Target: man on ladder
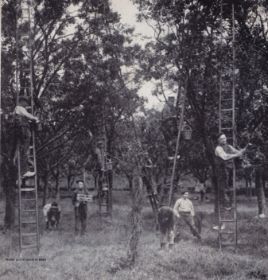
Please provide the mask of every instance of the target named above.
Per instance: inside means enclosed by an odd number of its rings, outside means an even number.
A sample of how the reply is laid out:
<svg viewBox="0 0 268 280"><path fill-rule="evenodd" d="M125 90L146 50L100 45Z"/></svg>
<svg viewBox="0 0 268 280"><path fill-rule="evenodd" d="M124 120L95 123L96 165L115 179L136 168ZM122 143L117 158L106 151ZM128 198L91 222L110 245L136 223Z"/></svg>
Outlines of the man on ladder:
<svg viewBox="0 0 268 280"><path fill-rule="evenodd" d="M16 131L18 144L17 148L21 148L20 159L20 167L23 180L25 178L34 176L33 167L33 162L31 158L29 158L29 150L31 143L32 130L32 126L31 122L36 124L39 123L39 119L27 111L28 102L27 97L19 96L19 100L18 104L15 108ZM29 165L32 166L31 170L29 170Z"/></svg>
<svg viewBox="0 0 268 280"><path fill-rule="evenodd" d="M16 121L16 127L18 135L17 148L18 179L19 193L19 226L20 250L35 248L39 251L40 244L39 235L39 221L38 217L39 209L38 204L37 181L37 168L35 144L35 130L30 122L35 123L39 122L38 118L34 116L34 83L33 79L34 71L33 59L34 31L36 26L34 21L35 1L31 0L22 0L17 2L16 11L17 15L16 36L16 85L17 105L15 109Z"/></svg>
<svg viewBox="0 0 268 280"><path fill-rule="evenodd" d="M111 216L112 206L112 188L111 190L112 184L112 162L109 161L107 166L107 159L105 138L102 138L97 141L97 146L95 150L96 162L96 168L97 174L96 183L99 208L100 215Z"/></svg>
<svg viewBox="0 0 268 280"><path fill-rule="evenodd" d="M232 166L231 160L235 158L240 157L245 153L245 149L238 150L233 147L227 143L227 138L224 133L220 133L217 138L218 144L215 150L216 170L217 178L218 196L218 200L219 204L218 207L223 209L223 211L230 211L232 208L232 195L231 197L232 189L231 191L232 185L232 180L231 176L232 172L232 167L230 167L229 162ZM216 230L222 229L221 230L225 229L225 224L218 221L218 225L212 228Z"/></svg>

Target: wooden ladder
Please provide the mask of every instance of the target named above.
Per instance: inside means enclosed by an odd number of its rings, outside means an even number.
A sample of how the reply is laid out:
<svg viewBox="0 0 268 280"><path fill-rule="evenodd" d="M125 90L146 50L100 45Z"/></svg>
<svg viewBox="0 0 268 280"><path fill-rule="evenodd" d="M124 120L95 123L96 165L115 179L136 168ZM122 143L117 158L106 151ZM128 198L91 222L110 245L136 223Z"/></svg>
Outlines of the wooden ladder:
<svg viewBox="0 0 268 280"><path fill-rule="evenodd" d="M19 197L19 243L20 251L24 249L30 249L34 248L39 252L40 245L39 234L38 207L37 182L37 167L36 160L35 137L35 130L33 126L31 126L31 138L27 153L27 160L21 158L26 156L25 153L22 153L23 143L19 143L17 151L18 175ZM16 66L16 82L17 104L18 106L19 97L22 96L31 104L31 109L25 108L33 114L33 62L32 55L33 37L34 17L33 4L32 0L21 0L17 8L20 11L17 23L16 46L17 51ZM35 175L23 178L24 172L22 166L21 167L22 161L27 163L27 171L31 172ZM22 56L18 54L22 52Z"/></svg>
<svg viewBox="0 0 268 280"><path fill-rule="evenodd" d="M98 197L99 209L99 213L101 217L110 216L112 215L112 208L111 210L112 204L112 190L109 182L108 173L106 169L103 172L103 174L101 180L101 186L98 186Z"/></svg>
<svg viewBox="0 0 268 280"><path fill-rule="evenodd" d="M232 69L230 66L229 68L223 67L223 63L221 63L220 78L219 110L219 131L225 134L227 138L229 143L234 147L236 143L235 130L236 132L235 100L235 49L234 45L235 41L234 16L234 4L232 4ZM227 209L220 205L220 200L218 194L218 218L219 222L218 229L218 243L220 249L224 246L233 246L236 248L238 240L237 231L237 210L236 187L236 167L233 160L232 162L232 196L233 204L231 209ZM221 1L221 40L223 35L223 18L222 20L223 6L224 5Z"/></svg>

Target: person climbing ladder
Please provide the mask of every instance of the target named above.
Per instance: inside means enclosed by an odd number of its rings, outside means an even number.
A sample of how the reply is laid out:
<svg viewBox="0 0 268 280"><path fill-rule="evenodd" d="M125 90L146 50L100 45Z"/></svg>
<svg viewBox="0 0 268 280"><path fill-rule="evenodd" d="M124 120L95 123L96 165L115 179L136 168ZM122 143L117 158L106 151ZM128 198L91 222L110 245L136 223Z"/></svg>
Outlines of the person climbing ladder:
<svg viewBox="0 0 268 280"><path fill-rule="evenodd" d="M31 137L32 133L33 125L39 123L39 119L27 111L27 106L29 106L27 98L23 96L19 96L18 104L15 108L14 112L15 116L16 129L17 149L20 149L20 165L22 177L23 178L31 177L35 175L33 168L29 170L28 166L33 164L31 159L29 157L29 151L31 143Z"/></svg>

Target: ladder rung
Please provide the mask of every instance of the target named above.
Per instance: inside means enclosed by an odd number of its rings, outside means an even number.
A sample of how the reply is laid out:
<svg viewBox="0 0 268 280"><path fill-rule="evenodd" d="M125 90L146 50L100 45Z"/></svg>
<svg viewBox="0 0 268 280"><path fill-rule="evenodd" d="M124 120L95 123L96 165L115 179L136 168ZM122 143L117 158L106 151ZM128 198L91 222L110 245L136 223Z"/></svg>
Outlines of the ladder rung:
<svg viewBox="0 0 268 280"><path fill-rule="evenodd" d="M233 128L231 127L222 127L221 130L233 130Z"/></svg>
<svg viewBox="0 0 268 280"><path fill-rule="evenodd" d="M220 234L230 234L228 235L232 234L236 234L235 233L234 231L220 231Z"/></svg>
<svg viewBox="0 0 268 280"><path fill-rule="evenodd" d="M35 177L34 179L35 176L31 177L23 178L25 182L26 183L25 188L35 188L35 183L34 185L35 180L34 182Z"/></svg>
<svg viewBox="0 0 268 280"><path fill-rule="evenodd" d="M21 200L26 201L36 201L36 199L34 198L21 198Z"/></svg>
<svg viewBox="0 0 268 280"><path fill-rule="evenodd" d="M24 192L28 192L35 191L35 188L21 188L21 191Z"/></svg>
<svg viewBox="0 0 268 280"><path fill-rule="evenodd" d="M222 246L233 246L237 245L236 242L230 243L226 243L222 242L221 245Z"/></svg>
<svg viewBox="0 0 268 280"><path fill-rule="evenodd" d="M22 209L23 212L36 212L36 209Z"/></svg>
<svg viewBox="0 0 268 280"><path fill-rule="evenodd" d="M24 237L36 237L37 235L36 231L35 233L21 233L21 236Z"/></svg>
<svg viewBox="0 0 268 280"><path fill-rule="evenodd" d="M233 222L237 222L237 220L231 219L233 220L227 219L225 220L220 220L220 222L225 222L229 223Z"/></svg>
<svg viewBox="0 0 268 280"><path fill-rule="evenodd" d="M28 249L33 248L37 248L37 244L31 244L27 245L23 245L22 244L21 249Z"/></svg>
<svg viewBox="0 0 268 280"><path fill-rule="evenodd" d="M31 220L27 221L21 221L21 224L36 224L37 223L36 220Z"/></svg>
<svg viewBox="0 0 268 280"><path fill-rule="evenodd" d="M223 109L223 108L220 110L225 111L233 111L233 108L231 108L225 109L227 108Z"/></svg>

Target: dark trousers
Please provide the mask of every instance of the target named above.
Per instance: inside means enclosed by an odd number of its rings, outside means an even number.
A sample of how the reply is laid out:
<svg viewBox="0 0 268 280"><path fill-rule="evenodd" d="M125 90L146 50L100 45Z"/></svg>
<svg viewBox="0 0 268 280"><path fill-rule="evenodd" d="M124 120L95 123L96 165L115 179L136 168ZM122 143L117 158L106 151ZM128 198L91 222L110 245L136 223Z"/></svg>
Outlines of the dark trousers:
<svg viewBox="0 0 268 280"><path fill-rule="evenodd" d="M200 201L203 202L204 200L205 192L204 191L200 191Z"/></svg>
<svg viewBox="0 0 268 280"><path fill-rule="evenodd" d="M218 171L217 177L218 189L218 196L219 206L222 207L230 207L233 201L232 179L232 169L230 168L225 168L223 169Z"/></svg>
<svg viewBox="0 0 268 280"><path fill-rule="evenodd" d="M111 188L112 190L113 184L113 171L112 170L108 170L107 173L108 181L110 190Z"/></svg>
<svg viewBox="0 0 268 280"><path fill-rule="evenodd" d="M80 229L81 230L80 232L82 236L85 233L87 221L87 204L85 203L80 203L80 205L79 206L74 208L75 212L75 232L78 233L79 229L79 223L81 224Z"/></svg>
<svg viewBox="0 0 268 280"><path fill-rule="evenodd" d="M29 128L27 127L22 127L21 130L22 132L20 136L20 139L18 139L18 146L20 150L20 160L21 174L24 175L28 170L29 158L29 149L31 141L31 132ZM32 169L31 171L33 171Z"/></svg>
<svg viewBox="0 0 268 280"><path fill-rule="evenodd" d="M189 226L190 229L192 234L199 239L201 238L199 233L195 225L193 216L190 213L186 212L179 212L179 214L180 216L187 226Z"/></svg>

